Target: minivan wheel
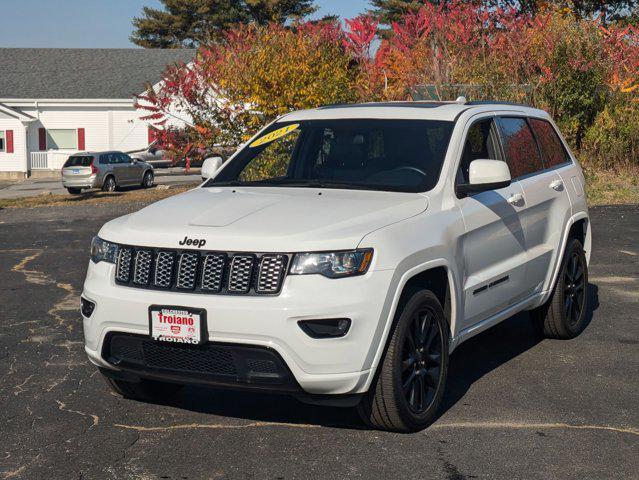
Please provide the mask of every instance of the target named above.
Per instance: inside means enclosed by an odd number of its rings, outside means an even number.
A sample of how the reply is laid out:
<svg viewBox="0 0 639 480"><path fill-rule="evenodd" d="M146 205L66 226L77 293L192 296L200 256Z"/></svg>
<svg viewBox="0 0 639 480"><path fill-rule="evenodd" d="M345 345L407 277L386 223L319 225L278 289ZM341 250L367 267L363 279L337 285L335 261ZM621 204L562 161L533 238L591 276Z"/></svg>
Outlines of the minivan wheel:
<svg viewBox="0 0 639 480"><path fill-rule="evenodd" d="M152 171L147 171L144 175L143 177L142 184L141 184L143 188L149 188L153 187L154 183L154 175Z"/></svg>
<svg viewBox="0 0 639 480"><path fill-rule="evenodd" d="M569 239L562 261L562 266L552 295L547 303L531 311L531 318L538 332L547 338L564 339L570 339L579 335L585 327L585 320L587 305L588 267L583 247L580 241L576 239Z"/></svg>
<svg viewBox="0 0 639 480"><path fill-rule="evenodd" d="M138 382L133 382L112 378L106 375L102 374L107 384L113 392L126 398L146 401L163 400L177 393L182 387L182 385L168 383L142 379Z"/></svg>
<svg viewBox="0 0 639 480"><path fill-rule="evenodd" d="M112 176L108 176L104 181L102 188L102 191L107 192L114 192L117 186L115 180Z"/></svg>
<svg viewBox="0 0 639 480"><path fill-rule="evenodd" d="M74 195L81 194L82 190L81 188L73 188L70 187L66 189L70 192L68 193Z"/></svg>
<svg viewBox="0 0 639 480"><path fill-rule="evenodd" d="M403 307L398 308L398 317L385 354L378 368L377 375L368 392L357 407L360 417L369 425L378 429L400 432L414 432L425 428L433 422L441 404L446 383L448 363L449 329L441 304L435 295L429 290L417 290L406 297Z"/></svg>

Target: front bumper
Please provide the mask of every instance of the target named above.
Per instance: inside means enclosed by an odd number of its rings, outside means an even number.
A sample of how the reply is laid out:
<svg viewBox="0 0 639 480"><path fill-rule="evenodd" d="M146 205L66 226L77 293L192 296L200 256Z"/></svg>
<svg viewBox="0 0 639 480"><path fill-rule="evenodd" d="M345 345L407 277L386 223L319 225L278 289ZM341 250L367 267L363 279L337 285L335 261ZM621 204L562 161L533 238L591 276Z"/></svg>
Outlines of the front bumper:
<svg viewBox="0 0 639 480"><path fill-rule="evenodd" d="M82 296L97 304L90 318L84 317L85 349L92 362L103 368L117 369L122 368L106 360L104 353L105 339L112 331L149 337L148 307L153 304L170 305L206 309L209 342L231 345L262 347L273 351L280 357L298 385L304 392L312 394L344 394L361 393L365 390L371 371L370 352L377 350L376 334L382 311L394 271L369 271L365 276L334 280L317 275L287 276L279 296L241 296L193 294L169 291L145 290L116 285L114 281L114 266L104 262L98 264L90 263ZM345 337L327 339L311 339L297 324L298 320L319 319L324 318L350 318L353 324Z"/></svg>

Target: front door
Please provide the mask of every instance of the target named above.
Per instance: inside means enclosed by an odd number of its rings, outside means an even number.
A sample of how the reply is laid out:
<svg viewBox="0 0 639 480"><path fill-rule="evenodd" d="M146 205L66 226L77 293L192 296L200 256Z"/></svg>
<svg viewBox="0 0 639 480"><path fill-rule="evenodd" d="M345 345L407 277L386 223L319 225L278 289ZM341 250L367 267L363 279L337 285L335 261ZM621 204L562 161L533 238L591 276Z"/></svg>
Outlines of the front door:
<svg viewBox="0 0 639 480"><path fill-rule="evenodd" d="M466 230L461 240L461 253L464 272L463 285L463 295L464 311L462 329L467 328L491 316L521 300L528 294L525 275L526 255L524 232L519 213L523 206L523 190L520 184L515 181L509 187L470 195L458 201L465 222ZM492 118L484 118L474 122L467 131L458 174L458 182L467 182L470 163L476 159L492 159L503 160L495 124Z"/></svg>

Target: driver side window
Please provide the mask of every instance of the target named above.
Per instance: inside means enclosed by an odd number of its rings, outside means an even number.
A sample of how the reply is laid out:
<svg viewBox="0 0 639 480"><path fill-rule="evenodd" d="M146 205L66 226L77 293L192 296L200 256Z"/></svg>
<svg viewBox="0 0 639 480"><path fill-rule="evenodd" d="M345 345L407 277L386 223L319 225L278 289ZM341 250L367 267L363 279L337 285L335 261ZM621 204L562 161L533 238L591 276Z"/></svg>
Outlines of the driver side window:
<svg viewBox="0 0 639 480"><path fill-rule="evenodd" d="M473 160L482 159L490 159L501 160L499 153L496 131L495 130L493 118L487 118L476 122L469 128L463 150L457 177L457 183L469 183L469 170L470 164Z"/></svg>

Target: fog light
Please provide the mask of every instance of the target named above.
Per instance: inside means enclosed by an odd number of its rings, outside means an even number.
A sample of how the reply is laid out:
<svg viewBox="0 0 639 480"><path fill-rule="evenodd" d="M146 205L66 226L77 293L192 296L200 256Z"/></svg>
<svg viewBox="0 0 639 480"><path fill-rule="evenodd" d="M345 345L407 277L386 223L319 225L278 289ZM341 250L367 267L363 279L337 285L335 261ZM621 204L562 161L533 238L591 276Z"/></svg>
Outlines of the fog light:
<svg viewBox="0 0 639 480"><path fill-rule="evenodd" d="M345 318L339 319L302 320L297 323L303 331L308 335L313 338L319 339L324 338L336 338L345 336L349 330L352 320Z"/></svg>
<svg viewBox="0 0 639 480"><path fill-rule="evenodd" d="M81 298L81 312L84 317L90 317L92 314L95 308L95 303L92 302L82 297Z"/></svg>

